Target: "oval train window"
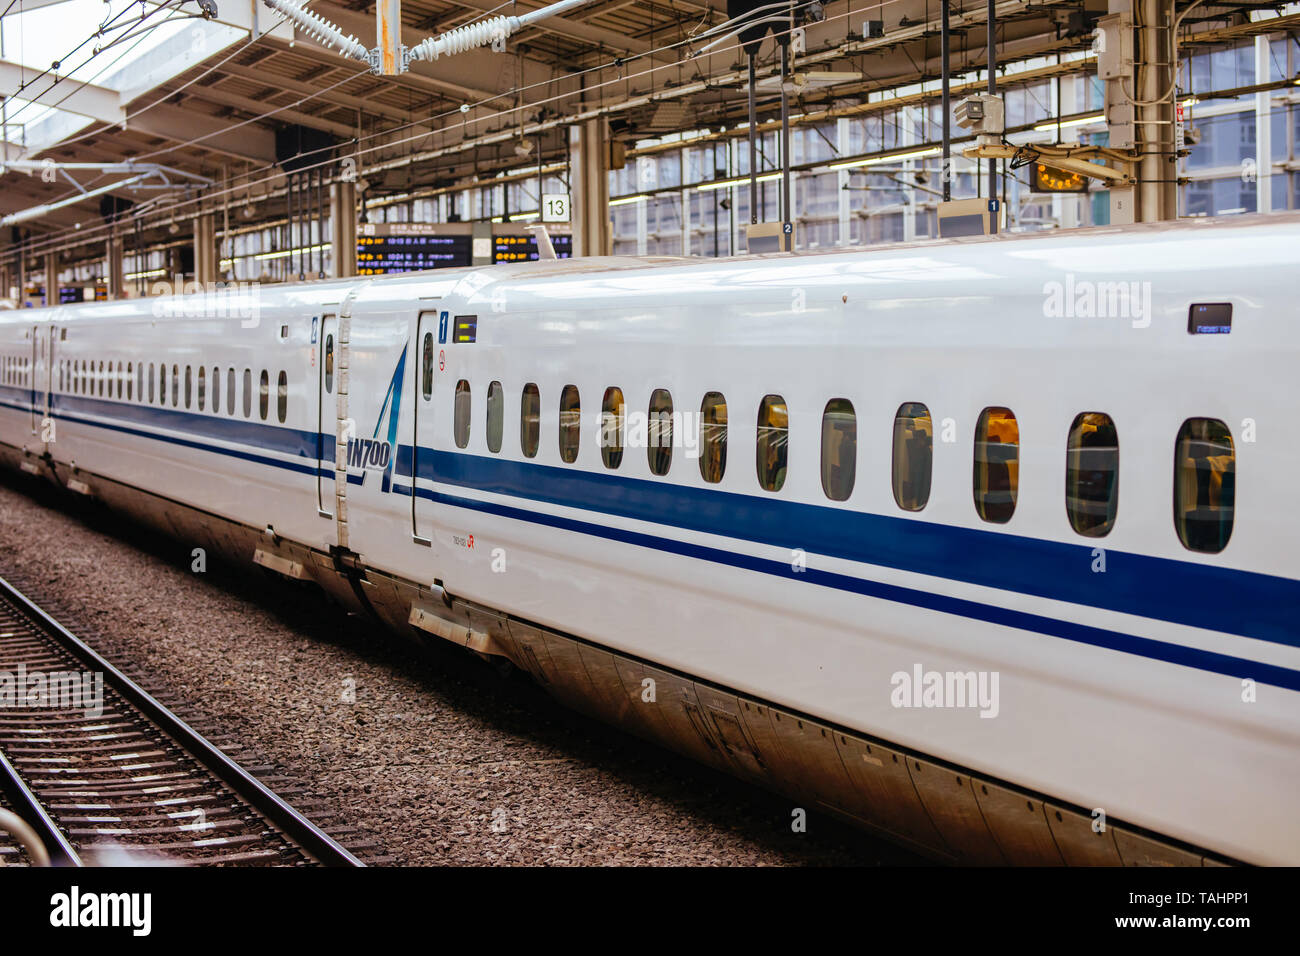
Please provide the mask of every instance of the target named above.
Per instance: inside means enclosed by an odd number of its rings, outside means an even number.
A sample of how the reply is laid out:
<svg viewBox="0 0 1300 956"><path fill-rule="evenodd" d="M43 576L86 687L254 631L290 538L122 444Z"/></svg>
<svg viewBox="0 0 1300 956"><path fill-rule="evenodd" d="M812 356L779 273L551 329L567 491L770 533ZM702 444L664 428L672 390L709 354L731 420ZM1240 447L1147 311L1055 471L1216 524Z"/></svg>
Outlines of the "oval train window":
<svg viewBox="0 0 1300 956"><path fill-rule="evenodd" d="M772 492L780 491L786 479L788 456L788 408L782 396L769 394L762 399L757 421L756 467L760 488Z"/></svg>
<svg viewBox="0 0 1300 956"><path fill-rule="evenodd" d="M919 511L925 508L930 497L933 461L933 424L929 408L921 403L904 403L897 409L893 431L892 464L892 491L898 507L908 511Z"/></svg>
<svg viewBox="0 0 1300 956"><path fill-rule="evenodd" d="M562 461L572 464L577 458L580 440L580 398L578 388L570 383L562 391L559 407L559 450Z"/></svg>
<svg viewBox="0 0 1300 956"><path fill-rule="evenodd" d="M528 458L536 457L540 443L540 419L541 403L538 385L529 383L524 386L521 397L520 416L520 444L523 455Z"/></svg>
<svg viewBox="0 0 1300 956"><path fill-rule="evenodd" d="M466 448L469 441L472 409L471 390L469 381L462 379L457 382L455 390L453 431L456 444L459 448Z"/></svg>
<svg viewBox="0 0 1300 956"><path fill-rule="evenodd" d="M501 382L497 381L492 381L489 386L487 396L486 440L489 451L495 454L500 452L503 439L504 411L504 394Z"/></svg>
<svg viewBox="0 0 1300 956"><path fill-rule="evenodd" d="M1014 514L1018 491L1018 469L1019 435L1017 418L1010 409L1003 407L989 407L982 411L977 424L974 447L973 482L973 495L977 512L983 520L993 523L1007 523Z"/></svg>

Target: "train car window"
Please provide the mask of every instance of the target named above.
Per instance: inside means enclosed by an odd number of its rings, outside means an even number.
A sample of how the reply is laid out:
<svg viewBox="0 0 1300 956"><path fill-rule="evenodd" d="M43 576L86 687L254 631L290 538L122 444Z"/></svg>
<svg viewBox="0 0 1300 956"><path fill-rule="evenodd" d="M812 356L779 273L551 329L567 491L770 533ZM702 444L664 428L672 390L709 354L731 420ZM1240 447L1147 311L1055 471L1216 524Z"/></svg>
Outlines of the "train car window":
<svg viewBox="0 0 1300 956"><path fill-rule="evenodd" d="M854 408L850 400L838 398L829 401L824 409L821 442L821 479L824 492L830 500L845 501L851 494L855 483L856 469L856 418Z"/></svg>
<svg viewBox="0 0 1300 956"><path fill-rule="evenodd" d="M252 374L251 369L245 368L243 375L243 379L242 386L243 390L242 403L242 413L245 418L250 418L252 413Z"/></svg>
<svg viewBox="0 0 1300 956"><path fill-rule="evenodd" d="M1010 520L1015 511L1018 489L1018 462L1019 440L1018 423L1013 411L1004 407L988 407L981 412L977 425L974 444L973 487L974 504L981 519L993 523L1004 523Z"/></svg>
<svg viewBox="0 0 1300 956"><path fill-rule="evenodd" d="M673 405L670 392L665 389L656 389L652 394L649 405L647 420L647 450L649 467L652 474L659 476L667 475L671 467L673 435Z"/></svg>
<svg viewBox="0 0 1300 956"><path fill-rule="evenodd" d="M212 394L211 409L213 413L220 414L220 390L221 376L219 367L214 367L212 372L211 381Z"/></svg>
<svg viewBox="0 0 1300 956"><path fill-rule="evenodd" d="M105 393L106 382L107 378L105 364L101 359L98 368L98 395L102 397ZM109 396L111 398L111 389ZM111 370L111 364L109 368Z"/></svg>
<svg viewBox="0 0 1300 956"><path fill-rule="evenodd" d="M421 370L422 368L422 395L424 400L431 400L433 391L433 371L434 353L433 336L431 332L426 332L423 341Z"/></svg>
<svg viewBox="0 0 1300 956"><path fill-rule="evenodd" d="M721 392L711 391L704 396L701 406L702 425L701 430L701 441L702 445L699 466L702 478L708 483L719 483L725 473L727 444L727 407L725 398Z"/></svg>
<svg viewBox="0 0 1300 956"><path fill-rule="evenodd" d="M331 333L326 336L324 355L324 366L325 388L327 393L332 393L332 389L334 374L334 335Z"/></svg>
<svg viewBox="0 0 1300 956"><path fill-rule="evenodd" d="M626 409L623 391L617 387L608 387L603 395L600 438L602 462L606 468L616 469L620 466L623 454Z"/></svg>
<svg viewBox="0 0 1300 956"><path fill-rule="evenodd" d="M1227 424L1217 419L1193 418L1186 421L1181 427L1176 440L1174 467L1174 521L1181 543L1189 550L1207 553L1219 553L1226 547L1233 529L1235 496L1235 453L1233 439Z"/></svg>
<svg viewBox="0 0 1300 956"><path fill-rule="evenodd" d="M541 404L539 390L536 384L530 383L524 386L521 397L520 418L520 444L523 455L529 459L537 455L540 443L540 416Z"/></svg>
<svg viewBox="0 0 1300 956"><path fill-rule="evenodd" d="M133 401L133 388L136 378L136 374L135 367L133 362L128 362L126 376L126 397L128 401Z"/></svg>
<svg viewBox="0 0 1300 956"><path fill-rule="evenodd" d="M166 367L165 363L160 363L158 370L158 401L160 405L166 405L166 400L167 387L166 380Z"/></svg>
<svg viewBox="0 0 1300 956"><path fill-rule="evenodd" d="M119 361L117 364L117 398L120 399L123 397L124 382L125 376L123 363Z"/></svg>
<svg viewBox="0 0 1300 956"><path fill-rule="evenodd" d="M472 406L470 385L467 380L461 379L456 383L454 403L454 438L458 448L464 448L468 446L470 431Z"/></svg>
<svg viewBox="0 0 1300 956"><path fill-rule="evenodd" d="M277 384L277 416L279 423L284 424L287 418L287 405L288 391L287 372L283 370L279 372Z"/></svg>
<svg viewBox="0 0 1300 956"><path fill-rule="evenodd" d="M206 410L206 366L200 366L198 370L197 393L197 405L200 412Z"/></svg>
<svg viewBox="0 0 1300 956"><path fill-rule="evenodd" d="M150 362L148 368L148 401L151 405L155 398L155 386L154 363Z"/></svg>
<svg viewBox="0 0 1300 956"><path fill-rule="evenodd" d="M179 407L180 403L180 372L179 365L174 363L172 367L172 407Z"/></svg>
<svg viewBox="0 0 1300 956"><path fill-rule="evenodd" d="M486 438L489 451L495 454L500 452L502 446L504 418L504 395L502 385L499 381L492 381L488 387L487 398Z"/></svg>
<svg viewBox="0 0 1300 956"><path fill-rule="evenodd" d="M1074 530L1083 536L1102 537L1109 533L1116 519L1117 507L1119 455L1117 432L1110 416L1100 412L1086 412L1075 416L1067 438L1066 501L1067 515Z"/></svg>
<svg viewBox="0 0 1300 956"><path fill-rule="evenodd" d="M234 368L230 367L227 372L226 387L226 406L228 415L234 416L236 407L236 372Z"/></svg>
<svg viewBox="0 0 1300 956"><path fill-rule="evenodd" d="M262 421L266 421L269 413L269 372L265 369L261 371L259 385L259 416Z"/></svg>
<svg viewBox="0 0 1300 956"><path fill-rule="evenodd" d="M933 463L933 424L929 408L921 403L904 403L897 409L893 431L892 462L892 485L894 498L899 507L908 511L920 511L926 507L930 495Z"/></svg>
<svg viewBox="0 0 1300 956"><path fill-rule="evenodd" d="M64 372L64 364L61 359L58 364L58 391L63 392Z"/></svg>
<svg viewBox="0 0 1300 956"><path fill-rule="evenodd" d="M189 409L192 403L193 387L193 379L192 366L188 365L185 368L184 391L184 402L185 408Z"/></svg>
<svg viewBox="0 0 1300 956"><path fill-rule="evenodd" d="M143 401L145 390L145 366L142 361L135 369L136 387L135 389L136 401Z"/></svg>
<svg viewBox="0 0 1300 956"><path fill-rule="evenodd" d="M580 440L580 401L579 390L575 385L569 384L562 391L559 406L559 450L562 461L569 463L576 461Z"/></svg>
<svg viewBox="0 0 1300 956"><path fill-rule="evenodd" d="M762 399L757 419L757 438L756 467L760 487L767 491L774 492L780 491L786 478L788 458L788 408L782 396L769 394Z"/></svg>

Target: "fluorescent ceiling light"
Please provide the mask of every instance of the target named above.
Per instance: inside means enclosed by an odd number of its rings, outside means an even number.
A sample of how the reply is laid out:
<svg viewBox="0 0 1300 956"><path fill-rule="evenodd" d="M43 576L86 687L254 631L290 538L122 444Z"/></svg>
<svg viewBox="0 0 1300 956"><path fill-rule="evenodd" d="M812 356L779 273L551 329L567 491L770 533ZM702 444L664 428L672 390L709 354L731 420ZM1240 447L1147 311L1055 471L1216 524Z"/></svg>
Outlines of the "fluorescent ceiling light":
<svg viewBox="0 0 1300 956"><path fill-rule="evenodd" d="M710 183L701 184L693 188L704 191L713 190L748 184L751 179L747 176L738 178ZM776 180L781 177L781 173L771 173L758 176L757 182L762 183Z"/></svg>
<svg viewBox="0 0 1300 956"><path fill-rule="evenodd" d="M938 146L910 151L876 156L829 165L829 169L833 170L853 168L864 166L895 162L902 160L932 156L940 154L942 150Z"/></svg>
<svg viewBox="0 0 1300 956"><path fill-rule="evenodd" d="M1050 121L1038 124L1034 127L1034 131L1043 132L1048 132L1053 131L1059 127L1061 128L1092 124L1104 120L1104 113L1098 113L1089 116L1059 121Z"/></svg>

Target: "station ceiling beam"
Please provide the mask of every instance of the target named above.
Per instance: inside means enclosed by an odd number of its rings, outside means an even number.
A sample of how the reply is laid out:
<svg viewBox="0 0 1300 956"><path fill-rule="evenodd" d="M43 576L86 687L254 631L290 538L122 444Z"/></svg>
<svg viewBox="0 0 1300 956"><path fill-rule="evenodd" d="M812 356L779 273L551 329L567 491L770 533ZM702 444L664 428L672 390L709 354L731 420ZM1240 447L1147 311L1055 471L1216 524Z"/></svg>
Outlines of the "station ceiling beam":
<svg viewBox="0 0 1300 956"><path fill-rule="evenodd" d="M316 77L309 83L227 62L220 67L220 72L243 79L266 84L267 91L279 89L306 95L318 94L322 85L327 85L334 77ZM317 96L315 102L342 107L380 116L401 123L410 122L415 115L411 112L394 108L374 101L335 90Z"/></svg>
<svg viewBox="0 0 1300 956"><path fill-rule="evenodd" d="M75 80L67 79L56 82L56 76L48 75L36 79L40 71L8 61L0 61L0 96L9 97L13 96L45 106L52 107L107 123L121 123L126 114L117 91ZM26 89L22 89L25 82L30 84Z"/></svg>

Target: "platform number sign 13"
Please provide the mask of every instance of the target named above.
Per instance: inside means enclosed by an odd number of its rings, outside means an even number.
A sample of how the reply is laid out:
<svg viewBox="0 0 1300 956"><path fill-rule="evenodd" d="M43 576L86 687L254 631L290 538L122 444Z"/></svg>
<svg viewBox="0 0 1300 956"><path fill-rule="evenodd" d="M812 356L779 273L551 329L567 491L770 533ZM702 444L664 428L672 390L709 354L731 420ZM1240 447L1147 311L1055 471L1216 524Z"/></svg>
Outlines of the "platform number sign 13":
<svg viewBox="0 0 1300 956"><path fill-rule="evenodd" d="M569 194L544 194L542 198L542 222L549 223L568 223L571 218Z"/></svg>

